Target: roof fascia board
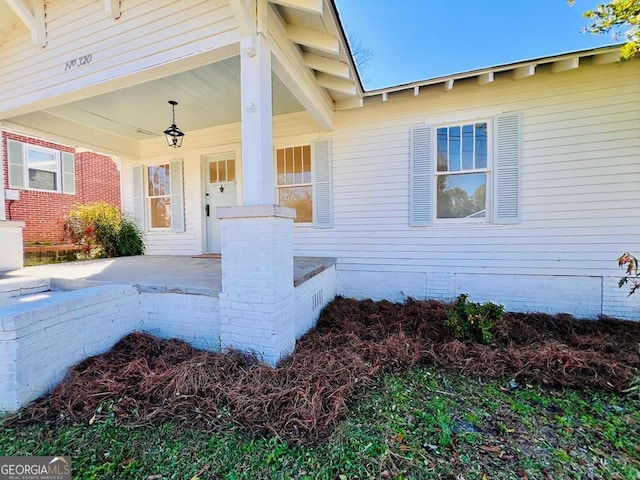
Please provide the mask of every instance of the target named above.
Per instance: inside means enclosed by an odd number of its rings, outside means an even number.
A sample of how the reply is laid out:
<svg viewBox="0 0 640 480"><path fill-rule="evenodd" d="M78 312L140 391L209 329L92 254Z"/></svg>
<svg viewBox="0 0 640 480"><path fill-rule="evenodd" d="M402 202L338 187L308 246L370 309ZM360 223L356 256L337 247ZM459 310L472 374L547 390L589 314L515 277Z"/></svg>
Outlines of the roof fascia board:
<svg viewBox="0 0 640 480"><path fill-rule="evenodd" d="M469 78L480 77L488 74L512 71L515 79L523 78L535 74L536 67L542 64L560 64L566 67L574 64L584 57L592 57L592 64L612 63L620 60L620 45L581 50L564 54L501 65L477 70L473 70L435 78L369 91L364 93L364 97L372 97L388 93L393 93L408 90L414 90L422 87L440 84L448 84L451 79L455 81Z"/></svg>

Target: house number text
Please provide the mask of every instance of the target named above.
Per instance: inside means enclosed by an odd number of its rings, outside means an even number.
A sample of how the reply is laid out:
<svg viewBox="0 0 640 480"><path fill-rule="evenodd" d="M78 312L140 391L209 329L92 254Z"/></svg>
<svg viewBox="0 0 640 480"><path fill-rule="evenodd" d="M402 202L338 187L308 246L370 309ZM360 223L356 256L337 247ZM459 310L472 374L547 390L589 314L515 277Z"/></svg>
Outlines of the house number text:
<svg viewBox="0 0 640 480"><path fill-rule="evenodd" d="M65 71L71 70L88 64L91 63L92 59L92 55L88 54L71 60L66 62L65 69Z"/></svg>

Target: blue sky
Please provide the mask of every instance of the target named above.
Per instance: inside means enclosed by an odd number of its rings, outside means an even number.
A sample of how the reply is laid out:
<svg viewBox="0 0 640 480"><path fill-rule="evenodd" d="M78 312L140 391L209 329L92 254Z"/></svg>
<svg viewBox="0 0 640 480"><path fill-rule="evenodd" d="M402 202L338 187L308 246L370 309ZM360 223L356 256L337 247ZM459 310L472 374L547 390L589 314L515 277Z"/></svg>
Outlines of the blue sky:
<svg viewBox="0 0 640 480"><path fill-rule="evenodd" d="M610 35L596 36L579 31L588 22L581 14L601 2L590 0L577 0L571 8L565 0L335 0L347 34L356 37L373 55L367 66L360 72L366 91L495 65L616 43Z"/></svg>

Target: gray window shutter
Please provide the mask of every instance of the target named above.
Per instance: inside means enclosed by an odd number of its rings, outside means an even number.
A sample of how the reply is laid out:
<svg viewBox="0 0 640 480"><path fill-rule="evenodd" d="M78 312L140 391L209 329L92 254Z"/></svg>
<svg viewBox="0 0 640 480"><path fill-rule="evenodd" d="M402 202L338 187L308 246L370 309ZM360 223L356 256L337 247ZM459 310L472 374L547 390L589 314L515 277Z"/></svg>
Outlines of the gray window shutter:
<svg viewBox="0 0 640 480"><path fill-rule="evenodd" d="M522 117L519 112L496 115L494 122L494 175L494 224L512 224L521 222L521 145Z"/></svg>
<svg viewBox="0 0 640 480"><path fill-rule="evenodd" d="M314 227L319 228L328 228L333 227L332 181L331 143L331 139L322 139L313 143L313 217Z"/></svg>
<svg viewBox="0 0 640 480"><path fill-rule="evenodd" d="M410 226L429 226L433 224L432 191L433 178L432 165L432 153L433 149L432 140L432 126L411 127L410 134L410 176L409 209L410 215L409 222Z"/></svg>
<svg viewBox="0 0 640 480"><path fill-rule="evenodd" d="M76 191L75 182L75 156L73 153L65 152L61 152L62 162L62 192L65 194L70 194L75 195Z"/></svg>
<svg viewBox="0 0 640 480"><path fill-rule="evenodd" d="M145 218L145 200L144 193L145 189L144 176L144 169L143 165L138 164L133 166L133 217L136 224L141 231L146 231Z"/></svg>
<svg viewBox="0 0 640 480"><path fill-rule="evenodd" d="M8 182L9 188L21 189L25 188L24 159L24 154L23 143L11 140L7 140L8 158Z"/></svg>
<svg viewBox="0 0 640 480"><path fill-rule="evenodd" d="M170 163L171 189L171 215L172 231L177 232L184 232L185 230L183 182L183 163L181 159Z"/></svg>

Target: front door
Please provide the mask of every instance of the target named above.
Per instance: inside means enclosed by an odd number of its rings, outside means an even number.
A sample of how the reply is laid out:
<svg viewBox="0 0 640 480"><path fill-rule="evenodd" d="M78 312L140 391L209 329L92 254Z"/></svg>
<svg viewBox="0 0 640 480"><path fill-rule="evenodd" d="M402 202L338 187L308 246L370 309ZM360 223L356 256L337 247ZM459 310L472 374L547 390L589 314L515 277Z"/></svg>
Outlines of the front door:
<svg viewBox="0 0 640 480"><path fill-rule="evenodd" d="M236 171L235 167L236 163L234 151L222 154L208 155L204 156L206 182L205 195L205 208L207 243L207 253L221 253L220 232L220 221L216 215L216 208L224 206L233 206L237 205Z"/></svg>

